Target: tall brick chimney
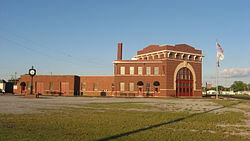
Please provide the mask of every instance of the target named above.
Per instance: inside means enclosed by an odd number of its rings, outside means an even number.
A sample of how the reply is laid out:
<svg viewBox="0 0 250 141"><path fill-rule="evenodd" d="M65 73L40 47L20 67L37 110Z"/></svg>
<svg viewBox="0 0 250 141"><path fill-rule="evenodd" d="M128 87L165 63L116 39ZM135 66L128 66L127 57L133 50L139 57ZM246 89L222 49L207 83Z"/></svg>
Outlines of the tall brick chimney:
<svg viewBox="0 0 250 141"><path fill-rule="evenodd" d="M117 57L117 60L122 60L122 43L118 43Z"/></svg>

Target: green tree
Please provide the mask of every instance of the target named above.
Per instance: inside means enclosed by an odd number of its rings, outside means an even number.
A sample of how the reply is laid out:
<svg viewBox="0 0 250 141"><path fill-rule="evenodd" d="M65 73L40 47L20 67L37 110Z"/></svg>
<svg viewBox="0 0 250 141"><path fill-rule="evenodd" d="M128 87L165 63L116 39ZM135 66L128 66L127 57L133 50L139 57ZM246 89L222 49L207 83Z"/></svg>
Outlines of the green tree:
<svg viewBox="0 0 250 141"><path fill-rule="evenodd" d="M224 91L225 89L225 87L220 85L218 87L219 92L220 91Z"/></svg>
<svg viewBox="0 0 250 141"><path fill-rule="evenodd" d="M247 89L247 84L243 83L245 82L239 81L234 81L234 82L231 86L231 87L235 92L239 91L243 91Z"/></svg>

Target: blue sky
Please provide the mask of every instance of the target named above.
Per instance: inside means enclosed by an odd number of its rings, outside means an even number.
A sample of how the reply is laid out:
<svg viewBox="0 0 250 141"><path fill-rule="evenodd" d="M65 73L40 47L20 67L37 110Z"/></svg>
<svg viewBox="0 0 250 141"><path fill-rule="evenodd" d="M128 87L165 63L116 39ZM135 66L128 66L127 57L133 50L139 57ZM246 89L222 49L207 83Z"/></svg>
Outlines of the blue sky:
<svg viewBox="0 0 250 141"><path fill-rule="evenodd" d="M224 51L225 58L222 62L220 70L222 72L221 76L220 83L224 85L230 85L231 81L240 80L250 83L250 54L250 15L250 0L211 0L207 1L203 0L129 0L43 0L0 0L0 47L1 51L0 74L0 78L7 79L11 77L16 71L18 75L27 73L27 71L33 64L37 69L39 74L55 74L98 75L113 75L113 66L112 62L116 57L116 48L118 42L124 42L123 59L130 59L135 55L137 51L151 44L188 44L198 49L201 49L206 56L203 60L203 82L214 83L215 70L215 42L217 38ZM230 78L223 78L229 71L232 74Z"/></svg>

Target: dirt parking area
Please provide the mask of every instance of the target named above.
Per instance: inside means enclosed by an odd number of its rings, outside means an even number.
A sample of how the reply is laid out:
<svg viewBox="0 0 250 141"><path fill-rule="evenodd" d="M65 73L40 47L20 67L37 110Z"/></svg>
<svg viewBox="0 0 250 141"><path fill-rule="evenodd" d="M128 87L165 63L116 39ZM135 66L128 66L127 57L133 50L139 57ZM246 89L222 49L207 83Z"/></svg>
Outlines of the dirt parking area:
<svg viewBox="0 0 250 141"><path fill-rule="evenodd" d="M15 96L11 95L7 96L0 96L0 113L13 114L21 114L38 113L43 111L40 109L58 109L68 107L72 107L76 108L80 105L91 103L113 103L128 102L141 104L145 105L154 106L154 110L175 111L187 111L191 113L195 113L202 112L220 107L222 106L216 103L209 100L203 99L175 99L153 98L126 98L104 97L62 97L44 96L40 96L40 98L24 98L24 96ZM243 111L239 108L235 108L231 107L232 108L224 108L220 110L216 110L215 112L231 111L250 112L248 111ZM238 107L246 107L246 105L238 105ZM138 110L143 110L142 108ZM250 113L245 113L248 114Z"/></svg>

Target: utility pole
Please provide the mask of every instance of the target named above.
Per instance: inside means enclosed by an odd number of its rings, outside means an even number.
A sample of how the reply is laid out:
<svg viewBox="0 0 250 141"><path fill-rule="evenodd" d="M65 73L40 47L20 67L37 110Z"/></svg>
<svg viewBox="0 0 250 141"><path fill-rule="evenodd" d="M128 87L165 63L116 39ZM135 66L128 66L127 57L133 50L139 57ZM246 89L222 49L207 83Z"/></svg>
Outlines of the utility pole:
<svg viewBox="0 0 250 141"><path fill-rule="evenodd" d="M17 80L16 75L17 77L17 72L15 72L15 76L14 80L15 78L14 83L16 86Z"/></svg>
<svg viewBox="0 0 250 141"><path fill-rule="evenodd" d="M206 81L206 85L205 89L206 93L206 98L207 96L207 83Z"/></svg>

